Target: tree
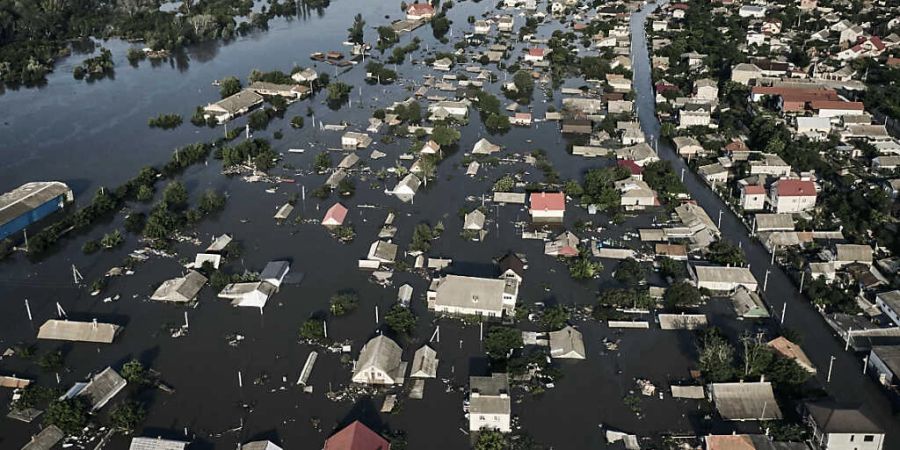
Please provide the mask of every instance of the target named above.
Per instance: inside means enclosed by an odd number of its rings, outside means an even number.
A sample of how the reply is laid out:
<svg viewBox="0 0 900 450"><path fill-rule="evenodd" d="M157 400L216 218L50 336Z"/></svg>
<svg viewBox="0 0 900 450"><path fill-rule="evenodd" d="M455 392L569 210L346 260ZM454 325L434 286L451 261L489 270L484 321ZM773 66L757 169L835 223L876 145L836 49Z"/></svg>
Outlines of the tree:
<svg viewBox="0 0 900 450"><path fill-rule="evenodd" d="M234 76L230 76L223 79L220 83L220 95L223 99L232 95L236 94L241 91L242 87L240 80Z"/></svg>
<svg viewBox="0 0 900 450"><path fill-rule="evenodd" d="M332 161L330 153L328 151L324 151L317 154L314 160L314 170L319 173L324 172L332 166Z"/></svg>
<svg viewBox="0 0 900 450"><path fill-rule="evenodd" d="M534 79L530 73L523 70L515 73L513 77L513 82L517 91L518 97L524 99L530 99L532 96L534 88Z"/></svg>
<svg viewBox="0 0 900 450"><path fill-rule="evenodd" d="M144 384L147 380L147 373L146 369L140 361L136 359L132 359L124 364L121 371L122 377L129 383L136 385Z"/></svg>
<svg viewBox="0 0 900 450"><path fill-rule="evenodd" d="M558 330L566 326L569 319L569 312L561 305L557 305L545 309L541 317L541 322L544 329L550 331Z"/></svg>
<svg viewBox="0 0 900 450"><path fill-rule="evenodd" d="M358 14L354 17L354 21L352 25L348 30L349 35L348 38L349 41L356 44L362 44L364 41L364 28L366 23L363 19L361 14Z"/></svg>
<svg viewBox="0 0 900 450"><path fill-rule="evenodd" d="M177 210L187 206L188 193L183 183L179 181L173 181L167 185L163 192L163 201L167 204L169 208Z"/></svg>
<svg viewBox="0 0 900 450"><path fill-rule="evenodd" d="M687 281L678 281L667 289L664 295L664 301L668 309L676 309L687 306L695 305L701 302L701 295L699 290L692 284Z"/></svg>
<svg viewBox="0 0 900 450"><path fill-rule="evenodd" d="M731 380L735 376L734 359L734 349L731 344L714 329L707 329L703 333L699 347L699 365L704 378L708 382L726 382Z"/></svg>
<svg viewBox="0 0 900 450"><path fill-rule="evenodd" d="M508 192L514 189L516 184L516 180L512 175L506 174L496 181L491 189L495 192Z"/></svg>
<svg viewBox="0 0 900 450"><path fill-rule="evenodd" d="M100 244L104 249L111 249L120 245L124 242L124 238L119 230L113 230L113 232L105 234L101 239Z"/></svg>
<svg viewBox="0 0 900 450"><path fill-rule="evenodd" d="M708 248L709 256L709 260L719 265L732 266L743 266L746 262L746 258L742 249L728 240L720 239L711 244Z"/></svg>
<svg viewBox="0 0 900 450"><path fill-rule="evenodd" d="M504 133L510 129L510 122L508 117L504 115L491 113L493 114L488 115L484 122L486 129L491 133Z"/></svg>
<svg viewBox="0 0 900 450"><path fill-rule="evenodd" d="M668 257L663 257L659 259L659 268L662 275L666 277L670 277L675 280L680 280L687 277L687 271L684 263L680 262Z"/></svg>
<svg viewBox="0 0 900 450"><path fill-rule="evenodd" d="M504 435L500 431L485 428L478 432L478 438L474 447L475 450L509 450L509 446Z"/></svg>
<svg viewBox="0 0 900 450"><path fill-rule="evenodd" d="M461 133L457 130L444 125L438 125L433 128L432 138L436 143L443 147L455 144L461 138Z"/></svg>
<svg viewBox="0 0 900 450"><path fill-rule="evenodd" d="M301 326L299 333L300 338L306 340L316 343L322 343L325 339L324 320L317 318L309 318Z"/></svg>
<svg viewBox="0 0 900 450"><path fill-rule="evenodd" d="M38 359L37 364L41 369L47 372L53 372L62 368L64 363L64 358L61 351L55 350L44 354Z"/></svg>
<svg viewBox="0 0 900 450"><path fill-rule="evenodd" d="M110 413L110 423L113 429L126 434L131 434L144 419L146 415L146 411L140 403L132 400L128 400L117 405Z"/></svg>
<svg viewBox="0 0 900 450"><path fill-rule="evenodd" d="M568 266L571 278L575 280L581 280L592 279L596 277L603 267L601 263L593 260L584 252L577 257L569 259Z"/></svg>
<svg viewBox="0 0 900 450"><path fill-rule="evenodd" d="M358 297L355 292L342 292L334 295L330 298L330 310L333 315L337 316L341 316L349 313L356 309L358 305Z"/></svg>
<svg viewBox="0 0 900 450"><path fill-rule="evenodd" d="M598 302L601 307L628 308L648 308L653 306L653 300L646 293L638 291L634 289L624 289L619 288L615 289L608 289L601 292L598 298Z"/></svg>
<svg viewBox="0 0 900 450"><path fill-rule="evenodd" d="M298 129L303 128L304 124L304 118L301 116L294 116L291 120L291 126L294 128Z"/></svg>
<svg viewBox="0 0 900 450"><path fill-rule="evenodd" d="M410 309L396 303L385 316L385 322L387 326L397 334L406 335L411 335L415 327L417 318Z"/></svg>
<svg viewBox="0 0 900 450"><path fill-rule="evenodd" d="M503 326L494 326L488 332L484 340L484 347L487 354L494 359L504 359L508 358L512 351L517 348L524 346L521 332L514 328Z"/></svg>
<svg viewBox="0 0 900 450"><path fill-rule="evenodd" d="M205 214L210 214L224 208L226 201L225 196L211 189L204 192L198 203L198 209Z"/></svg>
<svg viewBox="0 0 900 450"><path fill-rule="evenodd" d="M88 424L88 417L89 405L84 397L75 397L71 398L57 399L50 403L44 415L44 425L55 425L61 429L65 434L77 436L81 435L83 428Z"/></svg>
<svg viewBox="0 0 900 450"><path fill-rule="evenodd" d="M353 87L343 82L337 81L336 82L330 83L327 88L329 101L341 101L346 98L349 94L352 88Z"/></svg>
<svg viewBox="0 0 900 450"><path fill-rule="evenodd" d="M262 130L266 129L270 120L270 117L266 109L260 109L250 114L248 118L248 123L249 127L253 130Z"/></svg>
<svg viewBox="0 0 900 450"><path fill-rule="evenodd" d="M639 262L632 258L627 258L620 262L613 277L621 283L628 285L636 285L645 282L646 278L646 274L644 268Z"/></svg>

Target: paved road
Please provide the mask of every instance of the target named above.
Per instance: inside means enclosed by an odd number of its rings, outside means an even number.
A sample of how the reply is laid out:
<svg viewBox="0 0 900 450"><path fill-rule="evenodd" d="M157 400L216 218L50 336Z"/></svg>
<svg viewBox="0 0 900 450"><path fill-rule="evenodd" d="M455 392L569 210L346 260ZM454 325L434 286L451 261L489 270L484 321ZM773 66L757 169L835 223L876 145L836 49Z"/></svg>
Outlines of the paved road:
<svg viewBox="0 0 900 450"><path fill-rule="evenodd" d="M691 195L706 211L713 220L717 219L720 211L724 210L721 221L721 232L730 240L742 243L752 271L761 284L769 270L766 299L773 311L779 315L787 302L784 326L797 331L802 337L802 346L818 369L820 381L837 401L852 405L862 403L888 433L885 448L900 448L900 433L890 431L900 430L900 421L894 415L886 395L874 380L862 374L862 359L843 350L844 345L806 298L800 294L786 273L776 266L770 266L770 255L760 243L751 239L747 229L738 217L729 210L721 199L712 192L706 184L690 171L687 165L667 142L659 141L658 151L661 158L670 161L676 173L685 170L684 182ZM631 23L632 49L632 61L638 114L642 129L650 141L660 136L660 125L655 113L655 104L644 24L648 15L657 7L651 3L632 16ZM831 382L826 385L825 380L831 356L835 357Z"/></svg>

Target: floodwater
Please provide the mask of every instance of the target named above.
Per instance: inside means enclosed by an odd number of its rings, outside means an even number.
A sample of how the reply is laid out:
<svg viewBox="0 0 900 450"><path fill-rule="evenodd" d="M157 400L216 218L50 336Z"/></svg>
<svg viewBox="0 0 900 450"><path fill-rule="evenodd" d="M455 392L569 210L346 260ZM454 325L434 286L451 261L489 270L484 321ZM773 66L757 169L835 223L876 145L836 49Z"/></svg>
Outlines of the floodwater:
<svg viewBox="0 0 900 450"><path fill-rule="evenodd" d="M391 287L380 287L356 269L389 211L397 212L397 242L405 250L417 222L442 223L447 229L428 255L454 258L453 273L493 276L492 260L511 250L527 253L529 268L519 298L525 303L592 304L599 288L613 285L614 261L607 261L600 281L572 282L564 264L542 254L543 242L521 240L516 223L527 219L527 212L516 206L491 207L485 243L461 240L459 209L479 206L479 199L503 173L525 171L527 180L541 180L539 170L521 163L484 167L476 178L466 177L463 156L486 133L475 113L458 146L440 165L437 178L408 205L382 193L394 184L356 175L357 194L343 201L358 235L353 244L339 244L315 223L275 225L272 214L293 193L318 187L326 177L306 174L316 152L339 146L340 133L315 130L290 128L289 119L311 107L318 122L350 121L353 130L363 130L372 111L411 95L406 87L430 72L423 64L406 62L398 68L403 82L388 86L365 86L361 67L337 75L354 86L352 104L333 112L324 104L322 95L295 105L256 136L268 137L281 128L285 139L272 141L287 163L303 171L274 170L297 179L270 194L265 183L251 184L221 175L218 160L190 168L180 178L194 195L211 188L227 192L230 200L224 211L194 229L204 245L178 244L179 258L154 258L138 266L135 275L112 279L105 293L93 298L72 283L73 264L88 281L99 278L139 245L132 235L121 248L88 256L81 253L81 244L121 225L121 215L81 236L64 239L56 255L35 264L19 257L0 265L0 348L33 341L38 325L55 316L58 302L71 319L110 321L126 327L113 345L37 343L39 353L59 348L66 354L66 370L59 374L62 389L109 365L116 367L135 357L154 369L178 392L140 391L149 413L138 435L192 439L196 448L229 448L247 440L270 439L287 448L318 449L334 428L359 419L378 431L403 430L412 449L460 449L469 445L462 405L468 375L487 371L478 327L435 318L424 307L428 281L414 273L396 273ZM116 78L88 84L71 79L70 69L83 57L63 61L42 90L9 91L0 97L0 192L27 181L57 179L69 183L84 203L99 186L116 186L147 165L163 164L177 146L213 139L222 129L195 128L188 123L173 131L149 130L146 119L161 113L179 113L188 118L195 107L218 98L210 81L234 74L243 78L253 69L288 71L294 63L309 66L308 53L340 48L357 8L356 2L338 0L322 12L272 23L270 30L231 42L190 48L177 63L129 67L122 42L107 43L116 56ZM604 447L601 425L641 435L731 432L735 426L703 419L707 412L700 402L642 397L640 419L621 400L635 388L634 377L647 378L660 387L688 377L696 356L690 332L613 331L594 322L579 322L589 355L587 361L562 363L563 377L554 388L537 397L516 395L513 410L521 427L542 444L558 449ZM315 392L306 395L294 384L311 348L298 342L297 329L310 315L325 312L330 295L349 288L359 292L360 308L349 316L328 319L329 337L352 341L352 356L381 329L374 308L383 315L396 300L397 288L405 282L415 287L412 309L420 318L412 339L400 339L407 359L441 324L438 379L426 381L424 400L404 399L392 415L378 413L383 396L331 402L324 393L348 385L351 367L334 354L321 354L309 380ZM160 281L181 274L181 258L189 259L216 235L229 232L244 245L241 258L227 262L228 271L259 270L270 259L291 259L293 271L305 274L302 283L283 287L263 311L233 308L206 287L195 309L147 301ZM846 398L864 398L886 412L874 384L858 375L858 361L844 353L804 301L793 298L786 322L804 335L807 350L820 368L833 351L837 357L833 382L847 390ZM569 156L555 124L543 123L488 139L505 147L501 157L543 149L564 179L577 177L588 168L610 163ZM635 70L642 123L649 134L656 134L643 41L643 12L634 17ZM569 207L565 224L588 218L604 230L589 236L615 239L654 220L650 212L615 226L605 217ZM39 427L0 418L0 449L20 448ZM372 1L362 12L367 23L367 40L372 41L375 27L401 15L396 2ZM0 361L0 372L36 378L42 384L56 384L56 377L16 358ZM450 12L455 35L467 29L466 18L488 9L488 3L458 2ZM409 144L405 139L388 145L376 141L361 157L378 148L389 157L368 163L375 169L393 166ZM317 221L336 197L320 202L309 196L293 214ZM411 34L423 39L423 49L412 56L420 60L439 45L425 26ZM708 212L717 200L691 178L688 186ZM547 102L539 88L531 108L541 118L549 105L560 106L560 95ZM769 292L792 292L780 271L769 277ZM172 338L167 329L183 324L185 311L191 324L187 337ZM728 214L722 224L734 240L743 228ZM741 235L752 261L768 257ZM621 339L619 351L608 353L601 344L602 338ZM725 311L720 319L735 333L748 326L729 319ZM107 448L127 448L126 437L113 438ZM245 336L236 347L228 345L228 335ZM35 322L29 322L23 302L28 299ZM541 27L539 34L547 37L558 24ZM306 148L305 154L286 153L287 148ZM104 302L101 298L118 295L118 301Z"/></svg>

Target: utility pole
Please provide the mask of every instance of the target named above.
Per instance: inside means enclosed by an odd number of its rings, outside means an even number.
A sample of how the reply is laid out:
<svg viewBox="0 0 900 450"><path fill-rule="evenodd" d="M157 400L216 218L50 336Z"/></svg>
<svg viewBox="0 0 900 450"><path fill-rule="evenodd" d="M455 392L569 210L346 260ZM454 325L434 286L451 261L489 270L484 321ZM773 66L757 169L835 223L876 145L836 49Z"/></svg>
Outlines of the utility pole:
<svg viewBox="0 0 900 450"><path fill-rule="evenodd" d="M780 322L783 326L784 323L786 310L787 302L786 300L783 304L783 305Z"/></svg>
<svg viewBox="0 0 900 450"><path fill-rule="evenodd" d="M771 256L770 265L774 265L775 256L777 249L777 245L776 243L773 247L771 254Z"/></svg>
<svg viewBox="0 0 900 450"><path fill-rule="evenodd" d="M800 282L799 291L801 294L803 291L803 286L804 284L806 271L804 270L801 274L801 278Z"/></svg>
<svg viewBox="0 0 900 450"><path fill-rule="evenodd" d="M717 228L721 228L721 223L723 212L723 211L721 208L718 215L717 226Z"/></svg>
<svg viewBox="0 0 900 450"><path fill-rule="evenodd" d="M826 383L830 383L832 374L833 366L833 364L836 358L835 356L831 356L830 358L829 367L826 380Z"/></svg>
<svg viewBox="0 0 900 450"><path fill-rule="evenodd" d="M767 288L767 284L770 273L770 270L767 269L765 273L764 284L763 291L766 292Z"/></svg>
<svg viewBox="0 0 900 450"><path fill-rule="evenodd" d="M685 172L686 169L683 167L681 170L681 180L682 184L684 182Z"/></svg>
<svg viewBox="0 0 900 450"><path fill-rule="evenodd" d="M29 303L28 299L25 299L24 302L29 321L33 321L32 312L31 312Z"/></svg>

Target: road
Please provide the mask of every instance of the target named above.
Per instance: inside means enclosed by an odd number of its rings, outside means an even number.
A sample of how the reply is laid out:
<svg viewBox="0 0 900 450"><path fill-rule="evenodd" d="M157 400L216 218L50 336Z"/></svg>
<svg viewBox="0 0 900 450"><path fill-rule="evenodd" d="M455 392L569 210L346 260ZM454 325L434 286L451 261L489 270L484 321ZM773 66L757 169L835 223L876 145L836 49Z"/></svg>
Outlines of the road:
<svg viewBox="0 0 900 450"><path fill-rule="evenodd" d="M770 265L770 255L760 243L752 239L743 223L703 181L691 171L668 142L658 141L659 158L670 161L676 173L685 170L684 183L693 198L715 221L722 210L721 229L724 236L735 243L740 242L746 254L753 274L762 283L770 270L765 298L773 311L779 315L787 302L784 326L797 331L802 338L802 347L818 369L818 380L838 402L854 405L863 404L879 425L888 431L900 430L900 421L894 415L886 394L875 381L862 373L863 361L855 355L844 351L844 345L805 296L800 293L787 274L777 266ZM650 143L660 136L660 124L655 113L655 97L653 92L646 34L644 25L648 15L657 8L657 4L649 4L631 17L633 79L638 115L642 128ZM900 435L888 432L884 448L900 448ZM831 382L825 381L831 357L834 357Z"/></svg>

